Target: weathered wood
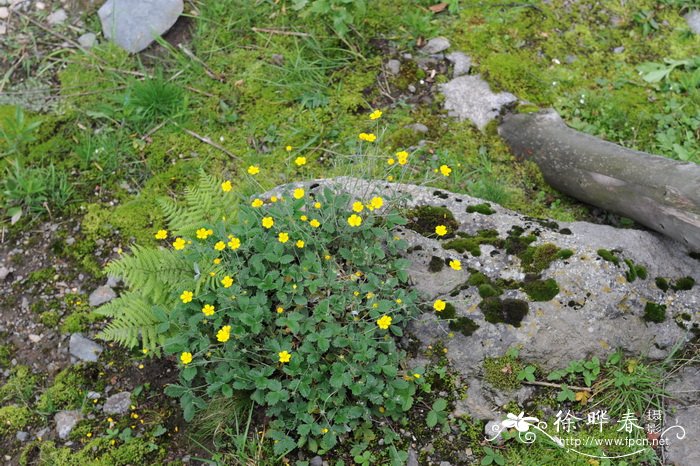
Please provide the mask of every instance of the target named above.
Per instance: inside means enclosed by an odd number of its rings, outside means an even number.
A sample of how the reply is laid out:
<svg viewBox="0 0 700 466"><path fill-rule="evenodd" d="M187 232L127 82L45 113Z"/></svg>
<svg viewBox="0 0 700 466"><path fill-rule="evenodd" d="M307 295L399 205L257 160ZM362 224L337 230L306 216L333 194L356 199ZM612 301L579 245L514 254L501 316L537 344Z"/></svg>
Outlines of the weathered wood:
<svg viewBox="0 0 700 466"><path fill-rule="evenodd" d="M580 200L630 218L647 227L677 240L696 251L700 251L700 165L676 161L663 157L625 148L569 128L554 110L546 110L538 113L506 115L499 127L499 132L516 156L534 161L540 168L546 181L558 190Z"/></svg>

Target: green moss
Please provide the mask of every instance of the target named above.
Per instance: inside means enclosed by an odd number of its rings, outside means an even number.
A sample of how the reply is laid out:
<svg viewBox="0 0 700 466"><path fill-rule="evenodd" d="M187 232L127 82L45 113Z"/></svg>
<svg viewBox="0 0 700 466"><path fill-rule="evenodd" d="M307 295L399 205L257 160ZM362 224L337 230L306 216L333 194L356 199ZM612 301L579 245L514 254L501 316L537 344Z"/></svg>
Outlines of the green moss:
<svg viewBox="0 0 700 466"><path fill-rule="evenodd" d="M61 315L57 311L53 310L49 310L40 314L39 321L45 326L49 328L53 328L57 326L60 321Z"/></svg>
<svg viewBox="0 0 700 466"><path fill-rule="evenodd" d="M625 264L628 266L628 271L624 274L626 274L626 278L628 282L633 282L636 278L645 279L647 278L647 271L645 267L634 263L631 259L624 259Z"/></svg>
<svg viewBox="0 0 700 466"><path fill-rule="evenodd" d="M112 445L109 437L104 436L92 439L79 450L57 447L53 441L39 442L28 445L22 453L20 464L24 466L31 464L35 464L39 466L51 466L55 465L70 466L125 466L137 464L161 464L161 460L164 456L165 450L156 446L149 438L142 438L138 437L132 438L125 443L118 439L116 445ZM29 458L34 458L33 462Z"/></svg>
<svg viewBox="0 0 700 466"><path fill-rule="evenodd" d="M14 353L15 349L13 344L8 342L4 344L0 344L0 368L4 368L10 366L12 356Z"/></svg>
<svg viewBox="0 0 700 466"><path fill-rule="evenodd" d="M51 386L44 391L37 402L37 411L50 414L60 410L75 409L80 407L84 398L85 388L87 384L83 368L79 365L75 365L61 371L55 378Z"/></svg>
<svg viewBox="0 0 700 466"><path fill-rule="evenodd" d="M0 408L0 437L10 434L13 434L17 431L24 429L32 421L32 414L30 409L25 406L9 405Z"/></svg>
<svg viewBox="0 0 700 466"><path fill-rule="evenodd" d="M617 266L620 262L613 252L610 251L605 249L599 249L598 251L597 249L597 254L603 259L616 265Z"/></svg>
<svg viewBox="0 0 700 466"><path fill-rule="evenodd" d="M485 358L483 363L484 379L495 388L506 390L518 389L522 383L517 379L517 375L524 366L516 358L510 355L506 355L496 358Z"/></svg>
<svg viewBox="0 0 700 466"><path fill-rule="evenodd" d="M657 277L655 280L656 287L665 292L670 288L670 286L667 279L662 277Z"/></svg>
<svg viewBox="0 0 700 466"><path fill-rule="evenodd" d="M537 238L533 235L523 236L524 229L514 225L508 233L504 246L508 254L519 255L526 250L530 243L534 242Z"/></svg>
<svg viewBox="0 0 700 466"><path fill-rule="evenodd" d="M429 263L428 268L429 271L435 273L442 271L445 265L445 261L441 258L433 255Z"/></svg>
<svg viewBox="0 0 700 466"><path fill-rule="evenodd" d="M483 298L493 297L498 296L502 294L502 290L501 290L496 287L486 283L479 286L478 289L479 295Z"/></svg>
<svg viewBox="0 0 700 466"><path fill-rule="evenodd" d="M492 209L490 204L486 203L480 203L482 204L471 205L466 208L466 212L471 213L479 213L485 215L491 215L496 212Z"/></svg>
<svg viewBox="0 0 700 466"><path fill-rule="evenodd" d="M644 313L644 320L651 322L660 323L666 320L666 305L658 304L651 302L647 302L645 306Z"/></svg>
<svg viewBox="0 0 700 466"><path fill-rule="evenodd" d="M504 242L498 238L498 232L495 230L486 229L488 230L479 230L476 235L468 235L462 232L458 233L459 237L442 244L444 248L454 250L461 253L468 252L475 256L481 256L480 244L490 244L498 247Z"/></svg>
<svg viewBox="0 0 700 466"><path fill-rule="evenodd" d="M489 81L497 90L510 92L522 99L534 102L538 104L547 104L550 98L550 89L548 85L551 81L541 70L539 66L533 66L532 57L523 53L492 53L482 62L480 67Z"/></svg>
<svg viewBox="0 0 700 466"><path fill-rule="evenodd" d="M700 252L690 252L688 256L696 260L700 261Z"/></svg>
<svg viewBox="0 0 700 466"><path fill-rule="evenodd" d="M491 297L483 300L479 305L485 317L485 320L491 323L506 323L518 328L522 320L527 314L529 309L528 302L516 299L506 299L502 300L496 297Z"/></svg>
<svg viewBox="0 0 700 466"><path fill-rule="evenodd" d="M684 291L691 290L695 284L695 280L691 277L688 276L677 279L670 287L675 291Z"/></svg>
<svg viewBox="0 0 700 466"><path fill-rule="evenodd" d="M43 269L42 269L31 272L27 278L27 285L36 284L44 284L52 281L56 273L54 267L48 267Z"/></svg>
<svg viewBox="0 0 700 466"><path fill-rule="evenodd" d="M447 320L451 320L456 318L456 309L453 304L450 303L446 303L445 310L441 311L438 313L441 318Z"/></svg>
<svg viewBox="0 0 700 466"><path fill-rule="evenodd" d="M529 246L521 253L519 255L523 269L526 273L539 273L548 268L551 263L558 258L559 248L555 245L551 243L546 243L535 247Z"/></svg>
<svg viewBox="0 0 700 466"><path fill-rule="evenodd" d="M524 283L522 287L523 289L533 301L537 301L539 302L552 300L560 291L557 282L552 278L545 280L536 280Z"/></svg>
<svg viewBox="0 0 700 466"><path fill-rule="evenodd" d="M448 326L451 330L460 332L465 336L470 336L480 327L473 320L465 316L461 316L451 321Z"/></svg>
<svg viewBox="0 0 700 466"><path fill-rule="evenodd" d="M35 388L38 382L38 377L31 373L29 367L22 365L17 365L12 370L10 376L7 380L4 385L0 386L0 403L11 401L26 403L33 397Z"/></svg>
<svg viewBox="0 0 700 466"><path fill-rule="evenodd" d="M472 286L478 286L486 283L490 283L490 280L484 273L475 271L471 273L467 283Z"/></svg>
<svg viewBox="0 0 700 466"><path fill-rule="evenodd" d="M557 254L557 259L565 260L573 256L574 254L573 250L567 249L561 249Z"/></svg>
<svg viewBox="0 0 700 466"><path fill-rule="evenodd" d="M436 237L435 228L440 225L446 226L449 235L458 229L459 225L451 211L445 207L423 206L418 206L405 213L408 220L407 227L427 237Z"/></svg>

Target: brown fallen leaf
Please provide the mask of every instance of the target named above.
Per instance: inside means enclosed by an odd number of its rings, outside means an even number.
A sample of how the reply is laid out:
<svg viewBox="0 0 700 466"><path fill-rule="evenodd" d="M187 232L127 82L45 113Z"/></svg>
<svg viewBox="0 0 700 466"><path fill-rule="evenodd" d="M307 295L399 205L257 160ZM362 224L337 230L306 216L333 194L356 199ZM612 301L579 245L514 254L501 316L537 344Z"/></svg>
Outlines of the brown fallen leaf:
<svg viewBox="0 0 700 466"><path fill-rule="evenodd" d="M443 11L448 7L448 3L447 2L443 2L427 7L434 13L439 13Z"/></svg>

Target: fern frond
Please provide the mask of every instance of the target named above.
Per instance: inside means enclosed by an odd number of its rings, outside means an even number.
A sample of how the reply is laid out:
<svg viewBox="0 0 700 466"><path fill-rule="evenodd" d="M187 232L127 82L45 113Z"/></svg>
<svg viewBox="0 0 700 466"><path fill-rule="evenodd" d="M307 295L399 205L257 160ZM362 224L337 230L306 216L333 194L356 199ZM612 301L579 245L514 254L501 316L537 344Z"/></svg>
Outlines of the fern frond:
<svg viewBox="0 0 700 466"><path fill-rule="evenodd" d="M150 302L139 293L135 292L126 292L119 297L100 307L94 312L112 318L111 322L97 336L102 339L109 341L113 341L133 349L141 342L142 347L157 352L165 339L165 335L158 333L157 328L161 322L157 317L155 311L156 305Z"/></svg>
<svg viewBox="0 0 700 466"><path fill-rule="evenodd" d="M147 297L154 303L162 303L174 287L181 287L193 281L193 270L191 265L183 258L182 254L170 249L159 249L134 246L131 254L123 257L107 266L106 270L108 274L122 279L127 286L132 289L138 289L141 295Z"/></svg>

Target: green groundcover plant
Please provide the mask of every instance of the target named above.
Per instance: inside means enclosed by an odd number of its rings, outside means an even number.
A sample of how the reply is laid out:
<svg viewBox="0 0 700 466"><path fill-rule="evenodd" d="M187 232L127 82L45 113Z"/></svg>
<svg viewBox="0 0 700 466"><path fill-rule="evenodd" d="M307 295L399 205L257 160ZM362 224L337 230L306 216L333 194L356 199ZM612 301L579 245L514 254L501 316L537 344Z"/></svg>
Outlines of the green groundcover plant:
<svg viewBox="0 0 700 466"><path fill-rule="evenodd" d="M367 199L351 199L349 195L325 189L311 193L300 187L267 199L240 199L232 190L231 183L203 176L199 188L188 190L186 207L165 204L172 228L155 234L166 246L160 249L134 248L134 253L112 264L107 272L122 277L131 290L99 310L113 319L101 336L130 346L143 345L143 351L176 355L180 369L180 383L168 386L165 393L178 398L188 421L214 397L247 396L266 411L276 454L282 455L300 446L321 453L334 447L340 437L375 419L387 417L397 418L410 408L423 369L407 371L400 366L406 354L397 348L394 337L403 335L402 327L417 312L416 293L406 288L408 261L399 255L408 245L392 233L393 227L407 223L390 201L372 193Z"/></svg>

